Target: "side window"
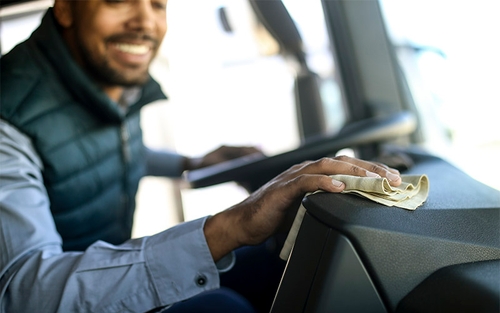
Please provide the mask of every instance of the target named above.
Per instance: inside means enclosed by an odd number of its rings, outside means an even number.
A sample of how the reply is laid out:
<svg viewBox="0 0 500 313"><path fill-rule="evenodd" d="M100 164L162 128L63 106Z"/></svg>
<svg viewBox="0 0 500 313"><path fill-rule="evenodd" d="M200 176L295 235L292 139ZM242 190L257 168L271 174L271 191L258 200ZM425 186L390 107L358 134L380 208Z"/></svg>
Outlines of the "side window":
<svg viewBox="0 0 500 313"><path fill-rule="evenodd" d="M498 123L498 108L500 97L497 90L500 61L498 57L500 49L495 39L500 25L497 15L500 8L498 1L481 1L481 3L438 1L439 2L413 1L381 0L383 11L391 38L401 65L420 113L424 128L427 148L433 153L439 154L456 164L474 177L498 189L500 185L494 174L485 168L485 164L495 164L500 157L500 123Z"/></svg>
<svg viewBox="0 0 500 313"><path fill-rule="evenodd" d="M0 10L0 51L2 55L11 50L14 46L28 38L32 32L40 23L42 17L46 9L50 6L52 1L38 1L33 3L16 5L12 5L4 7Z"/></svg>
<svg viewBox="0 0 500 313"><path fill-rule="evenodd" d="M306 1L282 0L291 16L294 20L303 40L307 64L312 71L319 75L320 79L320 89L326 123L326 132L336 133L343 126L346 120L345 104L343 103L342 92L335 69L334 59L332 55L332 48L326 27L324 15L321 0Z"/></svg>

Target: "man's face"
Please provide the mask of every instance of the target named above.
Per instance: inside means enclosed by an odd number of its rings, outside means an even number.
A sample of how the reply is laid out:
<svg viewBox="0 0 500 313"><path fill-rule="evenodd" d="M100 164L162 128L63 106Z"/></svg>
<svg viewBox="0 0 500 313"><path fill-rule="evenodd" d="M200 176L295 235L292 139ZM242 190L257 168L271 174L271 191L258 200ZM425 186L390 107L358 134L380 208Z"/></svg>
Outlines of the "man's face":
<svg viewBox="0 0 500 313"><path fill-rule="evenodd" d="M105 87L142 85L148 78L148 68L155 55L166 32L166 10L167 0L95 0L73 1L66 3L71 6L70 23L63 24L63 35L69 45L71 51L77 61L97 82Z"/></svg>

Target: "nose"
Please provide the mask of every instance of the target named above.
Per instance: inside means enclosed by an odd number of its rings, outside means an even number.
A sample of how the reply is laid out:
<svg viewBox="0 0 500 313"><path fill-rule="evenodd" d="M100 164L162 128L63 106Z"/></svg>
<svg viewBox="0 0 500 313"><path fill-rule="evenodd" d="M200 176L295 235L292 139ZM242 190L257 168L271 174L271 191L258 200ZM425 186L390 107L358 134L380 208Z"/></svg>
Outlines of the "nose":
<svg viewBox="0 0 500 313"><path fill-rule="evenodd" d="M156 21L155 17L155 13L152 5L151 0L136 0L132 9L132 16L129 21L128 26L135 31L150 32L154 30Z"/></svg>

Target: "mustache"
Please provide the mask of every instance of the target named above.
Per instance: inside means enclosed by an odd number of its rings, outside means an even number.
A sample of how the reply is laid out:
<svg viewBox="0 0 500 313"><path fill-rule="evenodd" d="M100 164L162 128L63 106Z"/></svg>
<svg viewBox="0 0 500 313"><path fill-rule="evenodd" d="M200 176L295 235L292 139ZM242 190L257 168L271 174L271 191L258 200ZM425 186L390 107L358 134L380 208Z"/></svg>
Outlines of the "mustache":
<svg viewBox="0 0 500 313"><path fill-rule="evenodd" d="M147 34L143 33L124 33L120 34L110 35L107 39L108 42L132 41L146 41L150 42L156 47L158 46L160 42L157 38Z"/></svg>

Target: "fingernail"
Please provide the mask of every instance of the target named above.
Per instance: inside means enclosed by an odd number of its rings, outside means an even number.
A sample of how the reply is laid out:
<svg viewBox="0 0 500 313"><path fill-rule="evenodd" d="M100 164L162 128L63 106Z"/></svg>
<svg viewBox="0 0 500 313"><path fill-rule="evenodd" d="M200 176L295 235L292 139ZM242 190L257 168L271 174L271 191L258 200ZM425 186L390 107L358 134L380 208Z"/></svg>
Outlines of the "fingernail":
<svg viewBox="0 0 500 313"><path fill-rule="evenodd" d="M332 184L337 187L341 187L343 186L343 182L336 180L332 179Z"/></svg>
<svg viewBox="0 0 500 313"><path fill-rule="evenodd" d="M386 176L390 181L397 181L399 178L399 176L390 172L388 172Z"/></svg>
<svg viewBox="0 0 500 313"><path fill-rule="evenodd" d="M366 171L366 176L369 177L375 177L380 178L381 176L375 173L368 171Z"/></svg>

